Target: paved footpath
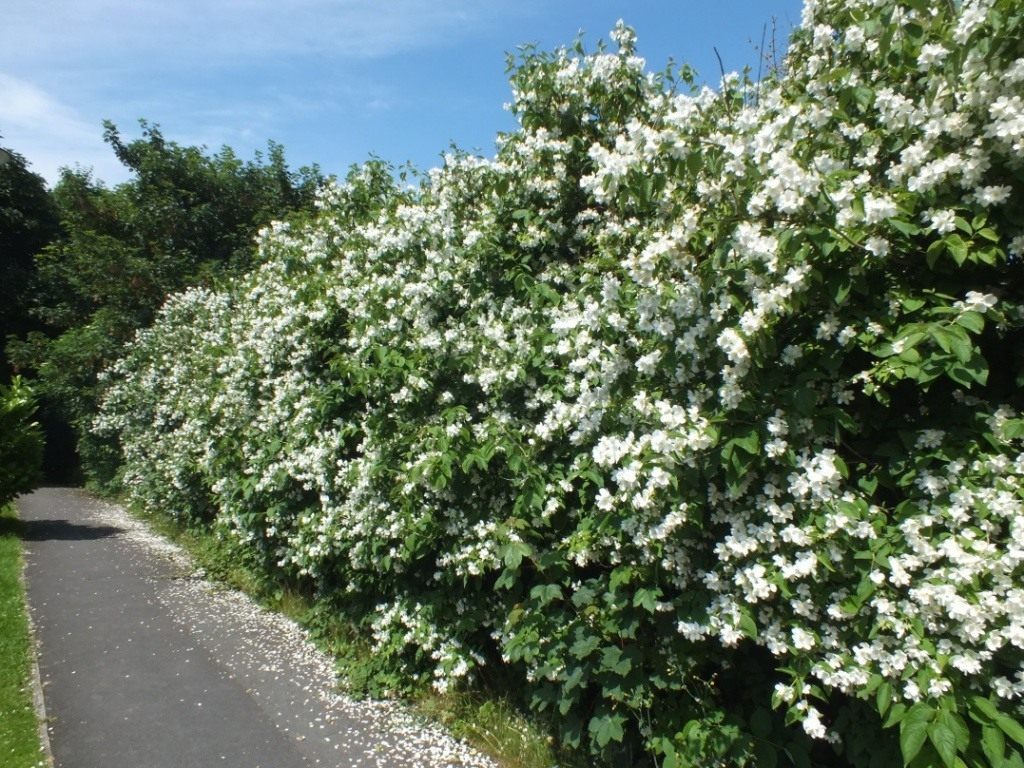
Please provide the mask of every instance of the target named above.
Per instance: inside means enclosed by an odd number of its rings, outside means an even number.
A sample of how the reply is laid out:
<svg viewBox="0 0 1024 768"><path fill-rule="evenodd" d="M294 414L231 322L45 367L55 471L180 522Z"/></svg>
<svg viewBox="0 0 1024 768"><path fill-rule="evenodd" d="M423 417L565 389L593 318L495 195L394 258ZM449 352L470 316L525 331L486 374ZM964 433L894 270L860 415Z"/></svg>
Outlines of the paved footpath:
<svg viewBox="0 0 1024 768"><path fill-rule="evenodd" d="M255 607L245 596L207 582L182 551L154 534L119 508L75 489L42 489L16 502L25 530L28 599L39 643L39 663L56 768L306 768L310 766L495 768L491 762L434 726L423 723L392 702L354 702L336 692L331 661L310 645L295 624Z"/></svg>

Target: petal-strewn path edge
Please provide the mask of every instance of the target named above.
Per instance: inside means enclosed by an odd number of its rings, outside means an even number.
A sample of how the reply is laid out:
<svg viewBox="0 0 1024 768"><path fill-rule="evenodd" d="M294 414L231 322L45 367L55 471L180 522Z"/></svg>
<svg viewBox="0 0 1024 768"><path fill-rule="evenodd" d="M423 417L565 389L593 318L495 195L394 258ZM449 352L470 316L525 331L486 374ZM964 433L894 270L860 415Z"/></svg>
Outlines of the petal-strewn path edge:
<svg viewBox="0 0 1024 768"><path fill-rule="evenodd" d="M184 550L160 536L118 506L73 489L42 489L18 502L27 527L26 550L29 603L39 630L40 662L52 722L50 730L57 766L79 767L131 765L169 751L167 765L184 765L185 752L209 756L203 764L249 768L291 765L468 768L497 768L493 761L447 733L440 725L424 721L397 702L353 700L338 691L332 658L317 648L297 624L254 603L247 595L206 580ZM230 723L222 731L206 727L211 719ZM150 737L137 730L153 726L164 729ZM168 745L156 750L153 739L169 738ZM195 741L211 733L209 750ZM80 654L82 647L93 648L94 660ZM111 732L116 720L124 723L123 731ZM261 758L261 749L280 753Z"/></svg>

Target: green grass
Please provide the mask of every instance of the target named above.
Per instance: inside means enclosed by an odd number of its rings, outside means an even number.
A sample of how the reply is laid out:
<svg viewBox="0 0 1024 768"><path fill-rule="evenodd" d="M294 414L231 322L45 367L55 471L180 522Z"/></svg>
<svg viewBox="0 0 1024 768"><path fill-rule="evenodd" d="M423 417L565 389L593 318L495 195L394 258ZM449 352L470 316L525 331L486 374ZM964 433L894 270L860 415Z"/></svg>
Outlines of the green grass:
<svg viewBox="0 0 1024 768"><path fill-rule="evenodd" d="M12 505L0 507L0 764L14 768L28 768L47 764L40 745L37 719L30 684L30 668L31 660L29 634L21 576L22 558L20 527Z"/></svg>
<svg viewBox="0 0 1024 768"><path fill-rule="evenodd" d="M185 526L167 518L132 511L155 531L176 542L189 552L196 566L205 570L207 577L247 593L268 609L281 613L307 628L318 645L337 659L342 676L341 683L359 691L374 691L377 687L367 680L377 671L371 647L356 629L331 616L329 610L314 605L311 596L277 582L259 570L246 551L206 530ZM499 694L486 691L453 692L440 696L433 691L412 690L409 702L416 712L429 719L441 722L455 735L492 757L503 768L552 768L560 763L551 738L519 712Z"/></svg>
<svg viewBox="0 0 1024 768"><path fill-rule="evenodd" d="M442 696L426 694L414 702L416 710L429 718L444 723L453 735L473 745L496 760L504 768L550 768L560 764L553 748L554 740L544 735L527 719L505 700L479 692L454 692Z"/></svg>

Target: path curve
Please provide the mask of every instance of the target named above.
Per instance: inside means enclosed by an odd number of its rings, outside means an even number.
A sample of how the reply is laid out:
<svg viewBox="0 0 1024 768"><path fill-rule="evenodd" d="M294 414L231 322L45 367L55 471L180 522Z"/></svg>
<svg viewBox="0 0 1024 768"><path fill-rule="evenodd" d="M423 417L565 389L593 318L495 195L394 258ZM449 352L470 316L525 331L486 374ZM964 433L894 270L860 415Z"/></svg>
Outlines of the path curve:
<svg viewBox="0 0 1024 768"><path fill-rule="evenodd" d="M331 660L312 645L293 622L262 610L240 593L217 586L202 578L181 549L157 536L117 505L101 501L78 489L45 488L16 501L24 525L28 602L36 627L50 735L57 768L308 768L312 766L359 768L496 768L493 762L446 734L439 726L422 722L395 703L354 701L336 692Z"/></svg>

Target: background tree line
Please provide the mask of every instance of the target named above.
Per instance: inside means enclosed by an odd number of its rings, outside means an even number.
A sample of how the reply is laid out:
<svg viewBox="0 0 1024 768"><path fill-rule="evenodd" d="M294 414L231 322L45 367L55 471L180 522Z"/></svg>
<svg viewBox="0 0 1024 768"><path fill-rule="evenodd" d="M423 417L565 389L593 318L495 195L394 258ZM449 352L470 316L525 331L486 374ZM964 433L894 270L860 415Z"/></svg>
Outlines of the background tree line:
<svg viewBox="0 0 1024 768"><path fill-rule="evenodd" d="M104 139L131 174L131 180L108 188L87 169L65 167L52 191L14 148L0 148L0 341L0 383L9 383L17 373L28 379L42 402L40 417L47 437L45 472L49 482L72 482L107 473L110 460L104 448L89 437L88 426L95 412L99 371L116 358L121 345L149 323L168 295L191 285L214 285L253 266L255 233L269 222L312 207L316 189L323 179L317 166L290 170L282 146L272 142L251 160L243 161L228 146L211 155L203 147L182 146L165 138L158 126L141 121L141 138L126 140L114 124L104 122Z"/></svg>

